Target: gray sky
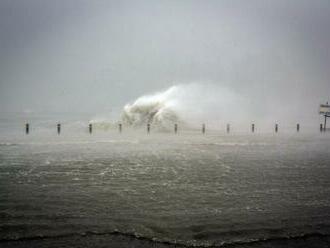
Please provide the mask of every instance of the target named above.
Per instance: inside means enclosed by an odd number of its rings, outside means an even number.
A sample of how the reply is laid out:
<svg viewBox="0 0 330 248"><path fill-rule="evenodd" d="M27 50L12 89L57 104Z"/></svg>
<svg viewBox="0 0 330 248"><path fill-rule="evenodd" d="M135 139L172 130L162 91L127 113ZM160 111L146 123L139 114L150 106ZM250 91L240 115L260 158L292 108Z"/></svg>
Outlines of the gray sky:
<svg viewBox="0 0 330 248"><path fill-rule="evenodd" d="M114 107L118 107L146 93L167 88L175 82L211 82L228 88L249 98L256 111L294 112L309 118L317 112L318 104L330 98L330 0L261 0L178 1L130 1L46 0L0 0L0 111L33 111L66 112L70 111L91 112L102 112Z"/></svg>

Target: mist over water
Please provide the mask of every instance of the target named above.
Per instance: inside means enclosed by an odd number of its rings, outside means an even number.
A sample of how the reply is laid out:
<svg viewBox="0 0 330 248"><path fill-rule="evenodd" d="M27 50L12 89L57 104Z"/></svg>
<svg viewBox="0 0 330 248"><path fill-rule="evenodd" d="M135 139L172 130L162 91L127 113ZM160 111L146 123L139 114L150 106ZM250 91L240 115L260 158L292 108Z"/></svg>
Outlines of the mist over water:
<svg viewBox="0 0 330 248"><path fill-rule="evenodd" d="M172 128L174 123L178 123L188 127L195 127L206 122L212 124L225 120L238 121L246 120L249 115L249 106L244 98L229 90L210 83L192 83L190 84L177 84L163 91L141 96L132 103L125 105L121 118L124 123L131 126L143 126L148 123L165 128ZM243 112L243 115L236 115L237 111Z"/></svg>
<svg viewBox="0 0 330 248"><path fill-rule="evenodd" d="M0 0L0 248L41 247L105 247L168 248L181 247L284 248L290 247L330 248L330 132L319 132L325 117L319 115L318 106L330 100L330 92L330 0L275 0L271 1L249 0L164 1L144 0L135 1L37 0Z"/></svg>
<svg viewBox="0 0 330 248"><path fill-rule="evenodd" d="M254 98L244 93L214 82L195 82L191 83L175 83L168 88L159 91L146 93L136 99L125 104L122 108L118 108L115 112L102 115L91 119L91 123L95 123L98 127L113 127L122 122L126 127L135 128L140 128L150 124L157 130L172 130L174 123L185 129L198 128L204 123L211 129L223 129L226 124L234 126L236 130L247 131L249 126L253 123L261 130L266 131L271 131L276 123L285 129L293 129L298 122L305 130L312 130L317 131L319 124L323 122L322 116L318 116L316 103L312 111L309 105L304 112L304 103L299 109L295 105L291 105L286 101L274 101L266 96L271 93L265 91L265 100Z"/></svg>

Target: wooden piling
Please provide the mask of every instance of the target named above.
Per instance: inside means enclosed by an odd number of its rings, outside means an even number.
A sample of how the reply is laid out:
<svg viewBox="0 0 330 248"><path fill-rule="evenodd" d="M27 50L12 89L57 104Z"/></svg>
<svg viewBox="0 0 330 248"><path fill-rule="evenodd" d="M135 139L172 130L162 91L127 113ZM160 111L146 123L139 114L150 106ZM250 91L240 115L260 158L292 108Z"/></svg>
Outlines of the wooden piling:
<svg viewBox="0 0 330 248"><path fill-rule="evenodd" d="M92 134L93 128L92 129L92 124L90 122L89 127L89 133Z"/></svg>
<svg viewBox="0 0 330 248"><path fill-rule="evenodd" d="M25 132L28 136L29 132L29 123L26 123L25 126Z"/></svg>
<svg viewBox="0 0 330 248"><path fill-rule="evenodd" d="M147 127L147 132L149 135L150 131L150 124L148 122Z"/></svg>
<svg viewBox="0 0 330 248"><path fill-rule="evenodd" d="M253 124L252 123L251 128L252 133L254 133L255 129L255 124Z"/></svg>
<svg viewBox="0 0 330 248"><path fill-rule="evenodd" d="M178 126L175 122L174 127L174 133L177 134L178 128Z"/></svg>
<svg viewBox="0 0 330 248"><path fill-rule="evenodd" d="M57 125L57 130L58 136L60 134L61 130L61 124L59 122Z"/></svg>
<svg viewBox="0 0 330 248"><path fill-rule="evenodd" d="M297 132L301 131L300 130L300 124L298 122L296 128Z"/></svg>
<svg viewBox="0 0 330 248"><path fill-rule="evenodd" d="M275 131L277 134L278 130L278 124L275 124Z"/></svg>

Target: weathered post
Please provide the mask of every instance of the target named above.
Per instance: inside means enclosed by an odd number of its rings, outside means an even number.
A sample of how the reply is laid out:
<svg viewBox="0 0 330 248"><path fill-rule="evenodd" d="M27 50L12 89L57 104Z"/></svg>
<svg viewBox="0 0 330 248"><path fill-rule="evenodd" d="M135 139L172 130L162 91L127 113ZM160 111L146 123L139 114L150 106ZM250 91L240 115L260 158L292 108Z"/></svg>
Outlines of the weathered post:
<svg viewBox="0 0 330 248"><path fill-rule="evenodd" d="M89 132L91 135L93 130L92 127L92 123L90 123L89 126Z"/></svg>
<svg viewBox="0 0 330 248"><path fill-rule="evenodd" d="M147 132L149 135L150 131L150 124L148 122L147 127Z"/></svg>
<svg viewBox="0 0 330 248"><path fill-rule="evenodd" d="M174 133L177 134L178 128L178 126L175 122L174 127Z"/></svg>
<svg viewBox="0 0 330 248"><path fill-rule="evenodd" d="M29 123L26 123L25 128L25 132L28 136L29 132Z"/></svg>
<svg viewBox="0 0 330 248"><path fill-rule="evenodd" d="M251 129L252 133L254 133L255 129L255 124L252 124Z"/></svg>
<svg viewBox="0 0 330 248"><path fill-rule="evenodd" d="M230 131L230 124L227 124L226 130L228 134Z"/></svg>
<svg viewBox="0 0 330 248"><path fill-rule="evenodd" d="M301 131L300 130L300 124L298 122L296 128L297 132Z"/></svg>
<svg viewBox="0 0 330 248"><path fill-rule="evenodd" d="M202 124L202 133L205 134L205 124Z"/></svg>
<svg viewBox="0 0 330 248"><path fill-rule="evenodd" d="M278 130L278 124L275 124L275 131L277 134Z"/></svg>
<svg viewBox="0 0 330 248"><path fill-rule="evenodd" d="M123 124L119 123L119 133L123 132L122 131L122 125Z"/></svg>
<svg viewBox="0 0 330 248"><path fill-rule="evenodd" d="M61 130L61 124L59 122L57 125L57 130L58 136L60 134Z"/></svg>

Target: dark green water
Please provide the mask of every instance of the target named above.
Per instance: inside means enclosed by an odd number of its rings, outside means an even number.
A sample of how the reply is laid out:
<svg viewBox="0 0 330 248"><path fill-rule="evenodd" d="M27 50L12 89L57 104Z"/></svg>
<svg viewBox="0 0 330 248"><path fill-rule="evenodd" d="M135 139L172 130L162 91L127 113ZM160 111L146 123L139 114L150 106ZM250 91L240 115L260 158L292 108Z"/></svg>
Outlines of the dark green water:
<svg viewBox="0 0 330 248"><path fill-rule="evenodd" d="M204 136L195 133L165 134L125 133L121 135L110 133L87 134L72 136L66 135L58 136L54 134L7 137L0 141L0 246L9 247L75 247L167 247L176 244L187 246L274 247L327 247L329 243L330 223L330 135L299 134L285 135L278 134L232 135L212 133Z"/></svg>

